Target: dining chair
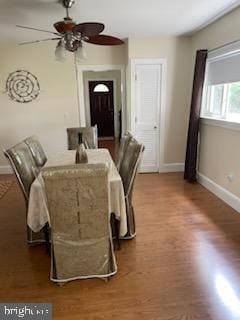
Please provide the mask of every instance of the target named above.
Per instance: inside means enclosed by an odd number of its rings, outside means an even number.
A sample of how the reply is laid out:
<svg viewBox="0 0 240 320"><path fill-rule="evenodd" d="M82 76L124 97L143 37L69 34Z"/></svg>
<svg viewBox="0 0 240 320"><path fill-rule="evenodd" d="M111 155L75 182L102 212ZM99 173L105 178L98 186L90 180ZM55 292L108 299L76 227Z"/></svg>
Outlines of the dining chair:
<svg viewBox="0 0 240 320"><path fill-rule="evenodd" d="M116 164L117 169L120 170L121 163L123 159L124 154L126 150L127 146L129 142L133 137L133 135L129 132L127 132L127 133L123 135L121 139L119 148L118 157Z"/></svg>
<svg viewBox="0 0 240 320"><path fill-rule="evenodd" d="M30 191L31 185L34 180L39 172L32 155L28 147L24 141L18 144L7 150L4 150L4 154L8 160L11 166L19 184L24 196L26 207L26 216L27 212ZM35 244L39 243L46 242L47 238L46 234L46 230L44 229L37 233L33 232L27 225L27 240L29 244Z"/></svg>
<svg viewBox="0 0 240 320"><path fill-rule="evenodd" d="M136 176L145 147L141 144L136 141L133 137L129 141L122 159L120 169L120 175L122 179L123 183L125 198L127 214L127 218L128 232L124 238L129 239L133 238L136 234L135 219L134 208L132 202L132 197L134 184Z"/></svg>
<svg viewBox="0 0 240 320"><path fill-rule="evenodd" d="M36 136L31 136L27 138L23 141L27 144L36 164L36 166L40 168L43 167L47 160L47 158L42 146L38 140Z"/></svg>
<svg viewBox="0 0 240 320"><path fill-rule="evenodd" d="M112 242L110 223L108 189L108 170L105 164L79 164L77 165L44 168L42 172L45 186L52 233L51 272L51 280L60 284L73 280L97 277L98 278L107 278L116 273L117 269Z"/></svg>
<svg viewBox="0 0 240 320"><path fill-rule="evenodd" d="M67 128L68 145L68 149L70 150L74 150L77 148L78 142L78 134L81 133L82 133L84 143L86 148L91 149L97 149L98 147L98 140L97 125L96 125L92 127L81 127L71 128Z"/></svg>

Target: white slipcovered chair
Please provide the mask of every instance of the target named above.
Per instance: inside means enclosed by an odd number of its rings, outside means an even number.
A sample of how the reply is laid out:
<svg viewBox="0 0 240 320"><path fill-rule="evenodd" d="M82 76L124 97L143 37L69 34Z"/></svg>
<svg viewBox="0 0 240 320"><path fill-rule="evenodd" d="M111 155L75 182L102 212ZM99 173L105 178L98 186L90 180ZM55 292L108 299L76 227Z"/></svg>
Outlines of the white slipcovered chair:
<svg viewBox="0 0 240 320"><path fill-rule="evenodd" d="M28 146L31 153L35 162L36 166L39 168L43 167L47 160L47 158L42 146L36 136L31 136L27 138L24 141L27 145Z"/></svg>
<svg viewBox="0 0 240 320"><path fill-rule="evenodd" d="M133 238L136 234L135 217L134 208L132 202L133 189L135 180L140 163L144 149L145 149L143 145L139 143L133 138L131 138L128 143L122 159L119 171L122 179L123 183L127 213L127 217L128 231L124 238L129 239Z"/></svg>
<svg viewBox="0 0 240 320"><path fill-rule="evenodd" d="M52 232L51 276L51 280L60 283L64 283L68 281L95 277L102 278L107 278L117 272L117 268L113 248L109 218L108 177L108 168L103 164L80 164L76 165L59 167L50 167L43 170L43 177L45 185Z"/></svg>
<svg viewBox="0 0 240 320"><path fill-rule="evenodd" d="M38 174L39 170L37 167L33 157L28 147L24 141L18 144L7 150L4 150L4 154L8 160L14 172L23 193L26 205L26 216L27 212L30 191L31 185L34 180ZM37 233L33 232L27 225L27 240L29 244L35 244L44 242L48 241L47 229L43 228L40 232Z"/></svg>
<svg viewBox="0 0 240 320"><path fill-rule="evenodd" d="M78 134L81 133L82 133L83 142L84 142L86 148L93 149L97 149L98 147L98 140L97 125L96 125L92 127L81 127L71 128L67 128L68 145L68 149L70 150L74 150L77 148L78 144Z"/></svg>
<svg viewBox="0 0 240 320"><path fill-rule="evenodd" d="M120 170L121 163L123 159L124 154L127 148L127 146L130 141L133 137L133 135L129 132L127 132L127 133L123 135L121 139L120 144L118 155L117 161L116 164L117 169Z"/></svg>

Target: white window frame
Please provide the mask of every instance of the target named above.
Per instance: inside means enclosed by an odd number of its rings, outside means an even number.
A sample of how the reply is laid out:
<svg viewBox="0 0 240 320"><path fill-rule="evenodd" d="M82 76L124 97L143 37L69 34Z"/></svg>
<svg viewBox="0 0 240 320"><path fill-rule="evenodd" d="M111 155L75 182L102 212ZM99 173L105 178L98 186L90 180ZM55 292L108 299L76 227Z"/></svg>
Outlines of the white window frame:
<svg viewBox="0 0 240 320"><path fill-rule="evenodd" d="M234 121L227 119L227 112L228 106L226 101L229 89L230 84L226 84L224 87L223 99L225 99L225 103L223 103L224 107L220 116L214 115L211 111L211 103L209 103L209 98L210 100L212 94L208 87L208 86L205 80L203 91L203 94L200 119L201 117L201 123L209 125L217 126L222 127L233 130L240 130L240 121ZM206 70L208 63L222 58L227 55L231 54L236 53L240 54L240 41L236 41L234 42L215 50L212 50L208 55ZM207 80L207 72L204 79Z"/></svg>
<svg viewBox="0 0 240 320"><path fill-rule="evenodd" d="M223 90L221 102L221 112L218 116L217 114L213 112L213 107L215 91L216 87L215 86L209 87L207 88L206 93L206 97L205 104L202 111L202 117L206 117L205 116L215 119L218 119L227 120L227 113L229 106L228 104L229 100L228 100L230 84L223 84Z"/></svg>
<svg viewBox="0 0 240 320"><path fill-rule="evenodd" d="M210 86L206 88L205 95L205 99L202 105L201 116L201 118L211 118L215 120L229 121L230 115L234 115L234 113L232 113L228 112L229 106L229 99L230 87L232 83L225 83L227 84L222 84L223 86L223 90L221 106L222 106L221 110L221 114L217 115L217 114L213 112L213 102L214 96L215 86ZM235 113L236 117L238 116L239 120L235 122L240 124L240 113ZM239 83L240 85L240 80Z"/></svg>

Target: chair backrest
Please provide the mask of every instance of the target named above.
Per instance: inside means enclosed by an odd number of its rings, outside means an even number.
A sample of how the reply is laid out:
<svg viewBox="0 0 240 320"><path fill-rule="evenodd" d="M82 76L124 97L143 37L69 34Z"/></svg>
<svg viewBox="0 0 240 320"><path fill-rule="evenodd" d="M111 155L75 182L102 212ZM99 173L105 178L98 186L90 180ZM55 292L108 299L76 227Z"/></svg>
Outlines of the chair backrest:
<svg viewBox="0 0 240 320"><path fill-rule="evenodd" d="M23 141L27 144L33 157L37 167L43 167L47 160L47 158L43 149L42 146L38 140L36 136L32 136L27 138Z"/></svg>
<svg viewBox="0 0 240 320"><path fill-rule="evenodd" d="M144 149L145 149L143 145L139 143L133 138L131 138L127 146L124 154L123 157L120 168L120 173L123 183L124 190L125 194L126 195L130 196L133 188L134 181L136 176L137 170L140 164L141 159Z"/></svg>
<svg viewBox="0 0 240 320"><path fill-rule="evenodd" d="M45 185L52 232L52 238L57 277L59 279L90 275L91 274L107 273L109 265L110 243L108 195L108 168L103 164L82 164L78 165L45 168L42 172Z"/></svg>
<svg viewBox="0 0 240 320"><path fill-rule="evenodd" d="M120 144L118 155L118 157L116 165L118 170L120 170L121 163L123 159L124 154L127 148L127 146L129 142L133 137L133 135L129 132L127 132L127 133L123 135L121 139Z"/></svg>
<svg viewBox="0 0 240 320"><path fill-rule="evenodd" d="M36 166L35 162L29 149L27 145L23 142L22 142L18 144L9 149L4 151L5 156L7 157L16 176L24 195L26 202L28 203L29 196L31 185L35 178L38 173L38 169Z"/></svg>
<svg viewBox="0 0 240 320"><path fill-rule="evenodd" d="M78 134L81 133L82 133L83 139L84 144L85 142L86 148L93 149L99 148L98 147L98 138L97 127L96 125L92 127L85 127L71 128L67 128L68 144L68 149L70 150L74 150L77 148L78 142Z"/></svg>

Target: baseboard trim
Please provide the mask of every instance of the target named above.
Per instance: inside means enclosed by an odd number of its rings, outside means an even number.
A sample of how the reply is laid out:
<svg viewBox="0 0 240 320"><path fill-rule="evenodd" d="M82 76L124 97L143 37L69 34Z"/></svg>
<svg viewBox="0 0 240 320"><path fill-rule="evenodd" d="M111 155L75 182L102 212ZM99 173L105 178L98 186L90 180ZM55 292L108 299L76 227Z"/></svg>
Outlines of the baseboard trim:
<svg viewBox="0 0 240 320"><path fill-rule="evenodd" d="M6 165L8 166L0 166L0 174L12 174L13 172L10 166Z"/></svg>
<svg viewBox="0 0 240 320"><path fill-rule="evenodd" d="M184 163L169 163L167 164L168 163L161 165L159 171L160 173L177 172L183 172L184 170Z"/></svg>
<svg viewBox="0 0 240 320"><path fill-rule="evenodd" d="M219 198L230 206L238 212L240 212L240 198L230 192L224 188L217 184L213 181L204 175L200 173L198 173L198 182L214 194Z"/></svg>
<svg viewBox="0 0 240 320"><path fill-rule="evenodd" d="M152 166L140 166L139 173L157 173L158 171L156 167L154 166L150 167Z"/></svg>

